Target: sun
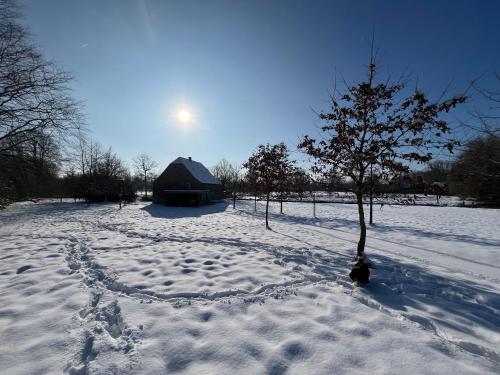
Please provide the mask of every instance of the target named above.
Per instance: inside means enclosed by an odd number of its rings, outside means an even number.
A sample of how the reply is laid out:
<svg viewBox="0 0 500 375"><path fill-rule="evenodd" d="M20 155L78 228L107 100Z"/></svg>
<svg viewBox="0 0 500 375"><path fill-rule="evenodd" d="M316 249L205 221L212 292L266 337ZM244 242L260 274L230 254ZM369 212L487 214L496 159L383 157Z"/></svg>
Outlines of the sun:
<svg viewBox="0 0 500 375"><path fill-rule="evenodd" d="M182 122L182 123L186 123L190 121L192 117L191 113L183 109L178 112L177 115L178 120Z"/></svg>

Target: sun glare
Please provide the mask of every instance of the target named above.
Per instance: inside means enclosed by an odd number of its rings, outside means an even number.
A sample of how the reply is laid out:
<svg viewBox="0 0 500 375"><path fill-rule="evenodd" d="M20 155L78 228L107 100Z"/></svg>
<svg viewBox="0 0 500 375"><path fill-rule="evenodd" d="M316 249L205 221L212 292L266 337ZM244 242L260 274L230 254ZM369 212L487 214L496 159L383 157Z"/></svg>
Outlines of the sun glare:
<svg viewBox="0 0 500 375"><path fill-rule="evenodd" d="M182 123L186 123L190 121L192 116L191 115L189 112L185 110L182 110L178 112L177 115L178 120L182 122Z"/></svg>

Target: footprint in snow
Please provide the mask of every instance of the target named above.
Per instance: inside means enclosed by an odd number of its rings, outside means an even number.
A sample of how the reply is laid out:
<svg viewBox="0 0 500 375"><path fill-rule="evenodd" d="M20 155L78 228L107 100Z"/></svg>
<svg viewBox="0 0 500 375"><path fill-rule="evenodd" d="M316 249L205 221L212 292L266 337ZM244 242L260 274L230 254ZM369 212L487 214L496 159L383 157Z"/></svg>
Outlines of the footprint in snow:
<svg viewBox="0 0 500 375"><path fill-rule="evenodd" d="M286 344L284 347L284 356L289 360L303 359L308 357L309 353L303 344L299 342L293 342Z"/></svg>
<svg viewBox="0 0 500 375"><path fill-rule="evenodd" d="M32 268L34 268L30 265L27 265L23 266L17 269L16 274L20 274Z"/></svg>
<svg viewBox="0 0 500 375"><path fill-rule="evenodd" d="M200 314L200 321L207 322L212 318L213 314L212 312L208 311L207 311Z"/></svg>
<svg viewBox="0 0 500 375"><path fill-rule="evenodd" d="M270 361L272 362L267 365L266 375L283 375L287 373L288 367L285 363L278 361Z"/></svg>

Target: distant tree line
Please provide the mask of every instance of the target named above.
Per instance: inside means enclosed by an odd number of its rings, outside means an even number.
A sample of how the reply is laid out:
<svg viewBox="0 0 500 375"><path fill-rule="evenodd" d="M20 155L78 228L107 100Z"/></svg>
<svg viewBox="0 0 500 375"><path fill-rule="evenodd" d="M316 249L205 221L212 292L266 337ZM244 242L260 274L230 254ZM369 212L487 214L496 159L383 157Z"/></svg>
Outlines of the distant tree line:
<svg viewBox="0 0 500 375"><path fill-rule="evenodd" d="M471 119L462 125L472 130L475 135L472 139L464 143L464 147L452 165L450 176L450 182L453 187L453 193L468 196L476 197L481 203L494 207L500 207L500 89L500 75L496 72L495 79L491 80L493 88L486 88L472 81L472 86L477 94L481 96L487 104L487 108L483 110L476 110L471 113Z"/></svg>
<svg viewBox="0 0 500 375"><path fill-rule="evenodd" d="M122 161L110 148L105 151L99 143L80 137L74 147L72 155L70 168L62 179L64 190L64 195L72 197L75 199L82 199L89 203L93 202L112 201L131 201L135 199L135 187L133 179Z"/></svg>
<svg viewBox="0 0 500 375"><path fill-rule="evenodd" d="M375 172L369 175L369 186L363 195L369 195L371 190L376 201L378 201L388 194L397 194L402 203L406 204L410 201L416 203L413 198L416 194L444 196L448 195L474 199L476 206L500 207L500 175L500 139L491 136L485 135L462 144L461 150L453 160L433 160L427 163L420 169L411 169L404 173L395 173L385 178ZM279 187L270 193L270 200L286 201L301 200L307 197L311 197L318 192L354 192L356 183L348 178L344 178L334 173L316 174L296 166L286 177L280 180ZM210 170L224 184L225 197L231 200L234 208L238 199L250 199L250 196L260 199L266 196L265 190L252 170L240 168L224 159ZM432 188L435 184L443 188L437 192ZM279 209L283 213L283 204ZM398 197L392 196L397 201Z"/></svg>
<svg viewBox="0 0 500 375"><path fill-rule="evenodd" d="M0 204L10 200L17 200L50 194L58 188L58 176L67 140L73 138L83 126L79 103L72 98L69 86L71 76L51 62L46 60L31 42L29 31L19 23L20 14L18 6L12 0L0 0Z"/></svg>
<svg viewBox="0 0 500 375"><path fill-rule="evenodd" d="M110 148L106 150L98 143L89 138L85 127L81 104L72 97L70 84L73 77L52 62L45 59L32 42L29 30L20 23L20 10L14 0L0 0L0 207L12 201L48 197L70 197L88 202L128 200L134 199L136 191L142 189L146 195L151 186L156 164L147 154L139 154L133 161L135 175L131 174L123 161Z"/></svg>

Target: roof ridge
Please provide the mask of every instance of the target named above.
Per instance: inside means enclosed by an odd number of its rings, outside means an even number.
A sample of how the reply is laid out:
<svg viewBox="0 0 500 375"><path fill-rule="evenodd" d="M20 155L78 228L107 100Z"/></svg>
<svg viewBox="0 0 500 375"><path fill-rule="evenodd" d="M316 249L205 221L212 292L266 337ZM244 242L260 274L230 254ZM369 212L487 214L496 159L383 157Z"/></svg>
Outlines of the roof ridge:
<svg viewBox="0 0 500 375"><path fill-rule="evenodd" d="M217 184L217 185L221 184L220 180L213 176L209 169L204 166L201 162L196 161L192 159L186 158L180 156L169 164L180 164L184 165L191 175L201 183L213 184Z"/></svg>

